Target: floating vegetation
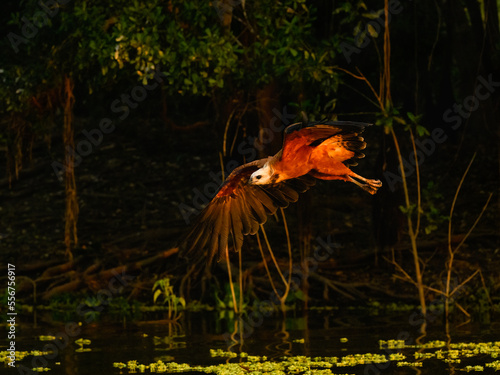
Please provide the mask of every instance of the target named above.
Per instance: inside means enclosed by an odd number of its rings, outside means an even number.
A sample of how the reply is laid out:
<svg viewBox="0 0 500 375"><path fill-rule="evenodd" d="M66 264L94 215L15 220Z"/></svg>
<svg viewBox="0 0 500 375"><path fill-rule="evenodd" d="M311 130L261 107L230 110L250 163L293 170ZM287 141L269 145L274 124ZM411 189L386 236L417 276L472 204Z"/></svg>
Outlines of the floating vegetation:
<svg viewBox="0 0 500 375"><path fill-rule="evenodd" d="M92 350L91 348L87 348L83 346L88 345L90 345L91 341L92 340L80 338L75 341L75 343L79 345L79 349L78 347L75 351L80 353L81 352L88 352Z"/></svg>
<svg viewBox="0 0 500 375"><path fill-rule="evenodd" d="M402 349L406 347L405 341L403 340L379 340L379 348L382 349Z"/></svg>
<svg viewBox="0 0 500 375"><path fill-rule="evenodd" d="M85 345L89 345L91 344L91 340L87 339L80 338L80 339L75 340L75 343L81 346Z"/></svg>
<svg viewBox="0 0 500 375"><path fill-rule="evenodd" d="M15 351L16 362L21 360L29 356L43 356L51 354L49 353L51 352L37 350L34 350L30 351ZM0 351L0 363L2 363L6 362L7 358L11 353L10 351Z"/></svg>
<svg viewBox="0 0 500 375"><path fill-rule="evenodd" d="M404 354L400 353L393 353L389 354L389 361L402 361L406 359L406 356Z"/></svg>
<svg viewBox="0 0 500 375"><path fill-rule="evenodd" d="M280 374L337 374L338 369L360 366L385 366L421 368L426 367L426 361L433 360L456 365L456 369L463 372L480 372L490 368L496 371L500 370L500 359L486 363L488 357L495 359L500 357L500 342L466 343L447 343L443 341L432 341L422 344L408 345L402 340L380 340L379 344L380 348L384 353L371 353L351 354L339 357L321 357L291 356L271 361L265 356L252 356L245 352L237 353L219 349L210 349L210 357L215 358L226 358L226 363L208 366L195 366L183 363L157 361L149 364L141 364L134 360L125 363L119 362L113 363L114 367L130 373L145 372L155 373L192 372L226 375L242 375L267 373ZM472 357L486 358L485 363L470 365L462 364L462 361ZM293 342L303 342L301 338Z"/></svg>
<svg viewBox="0 0 500 375"><path fill-rule="evenodd" d="M50 368L46 367L39 367L35 368L32 368L32 371L35 372L47 372L51 370Z"/></svg>
<svg viewBox="0 0 500 375"><path fill-rule="evenodd" d="M222 350L223 349L210 349L210 353L211 357L218 357L231 358L238 357L238 353L231 352ZM247 353L240 353L240 356L242 356Z"/></svg>
<svg viewBox="0 0 500 375"><path fill-rule="evenodd" d="M366 353L364 354L359 354L349 355L342 357L340 361L336 363L336 367L351 367L359 365L369 364L376 363L385 363L389 361L387 357L383 354Z"/></svg>
<svg viewBox="0 0 500 375"><path fill-rule="evenodd" d="M20 361L28 356L39 357L48 355L52 352L36 350L32 351L15 351L16 362ZM9 351L0 351L0 363L4 363L7 365L8 356L12 353ZM46 372L52 370L47 367L35 367L30 369L33 372ZM18 372L21 373L21 371Z"/></svg>
<svg viewBox="0 0 500 375"><path fill-rule="evenodd" d="M500 361L496 361L489 363L485 364L485 367L490 367L494 369L496 371L500 371Z"/></svg>
<svg viewBox="0 0 500 375"><path fill-rule="evenodd" d="M415 359L428 359L436 357L436 353L429 353L419 352L415 352L414 355ZM445 357L442 357L438 359L441 359ZM440 350L439 352L441 352Z"/></svg>
<svg viewBox="0 0 500 375"><path fill-rule="evenodd" d="M408 366L409 367L421 367L423 366L423 362L409 362L399 361L401 362L397 362L397 366L400 367Z"/></svg>
<svg viewBox="0 0 500 375"><path fill-rule="evenodd" d="M464 371L468 372L472 371L476 372L480 372L484 371L484 367L479 365L475 365L477 366L466 366L464 370Z"/></svg>
<svg viewBox="0 0 500 375"><path fill-rule="evenodd" d="M44 335L40 336L37 338L41 341L52 341L56 339L56 337L54 336L49 335L47 336L42 336Z"/></svg>
<svg viewBox="0 0 500 375"><path fill-rule="evenodd" d="M226 363L218 365L206 366L191 366L187 364L181 364L173 362L167 363L160 361L146 365L140 365L135 361L130 361L126 363L114 363L113 366L120 369L127 369L131 373L139 371L144 372L146 369L153 373L180 372L190 372L195 371L207 373L212 373L224 375L236 375L264 373L287 374L298 374L306 372L310 374L332 374L330 369L334 364L327 362L319 362L311 361L311 359L303 356L284 358L282 362L262 360L267 357L247 356L254 361L238 363Z"/></svg>

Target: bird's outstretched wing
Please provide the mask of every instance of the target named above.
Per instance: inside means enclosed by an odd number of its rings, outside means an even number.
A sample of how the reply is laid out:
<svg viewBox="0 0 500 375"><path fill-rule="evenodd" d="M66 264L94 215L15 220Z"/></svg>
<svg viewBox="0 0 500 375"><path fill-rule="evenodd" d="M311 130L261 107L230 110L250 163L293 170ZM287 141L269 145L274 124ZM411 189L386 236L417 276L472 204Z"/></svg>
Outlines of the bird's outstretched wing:
<svg viewBox="0 0 500 375"><path fill-rule="evenodd" d="M372 125L368 123L346 121L325 121L321 122L297 123L287 127L284 132L284 138L281 159L285 161L295 159L301 152L310 153L304 146L315 147L328 140L338 140L340 146L354 152L354 156L349 160L345 160L345 165L355 165L355 159L365 157L360 151L366 147L366 142L358 135L363 132L365 127Z"/></svg>
<svg viewBox="0 0 500 375"><path fill-rule="evenodd" d="M304 192L315 183L314 178L306 176L281 182L276 184L264 185L251 185L247 183L251 174L264 165L266 158L242 165L234 170L225 181L214 198L203 210L180 246L182 256L191 258L193 252L205 249L206 261L211 262L216 253L220 256L225 253L227 247L232 242L235 251L239 251L242 247L244 235L257 233L259 226L267 221L267 216L275 213L279 207L287 207L290 202L297 202L300 192Z"/></svg>

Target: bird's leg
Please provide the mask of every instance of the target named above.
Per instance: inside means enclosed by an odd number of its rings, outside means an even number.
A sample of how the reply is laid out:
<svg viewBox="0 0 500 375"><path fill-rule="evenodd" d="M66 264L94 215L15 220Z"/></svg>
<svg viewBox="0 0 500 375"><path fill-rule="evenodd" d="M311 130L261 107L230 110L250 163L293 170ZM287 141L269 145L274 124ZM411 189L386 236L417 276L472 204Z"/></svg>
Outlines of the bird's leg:
<svg viewBox="0 0 500 375"><path fill-rule="evenodd" d="M382 182L378 180L367 179L357 174L346 168L347 169L344 174L331 174L320 172L316 170L310 171L310 175L316 178L324 180L339 180L348 181L352 182L371 194L375 194L380 187L382 186Z"/></svg>
<svg viewBox="0 0 500 375"><path fill-rule="evenodd" d="M382 182L380 180L368 179L365 178L351 171L351 172L348 176L348 180L354 183L372 195L376 193L378 189L382 186ZM360 180L364 182L364 183L357 181Z"/></svg>

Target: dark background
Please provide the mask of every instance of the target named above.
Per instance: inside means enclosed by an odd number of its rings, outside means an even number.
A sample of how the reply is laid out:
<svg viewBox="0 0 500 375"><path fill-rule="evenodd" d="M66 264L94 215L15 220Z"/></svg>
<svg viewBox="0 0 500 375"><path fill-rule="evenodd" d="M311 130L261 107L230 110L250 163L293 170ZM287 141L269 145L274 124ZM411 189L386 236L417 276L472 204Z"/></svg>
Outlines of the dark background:
<svg viewBox="0 0 500 375"><path fill-rule="evenodd" d="M355 120L376 124L365 131L366 156L354 170L365 177L381 179L385 186L373 197L350 183L320 182L286 211L296 272L304 274L289 301L303 307L306 294L312 304L364 303L368 300L419 302L417 290L407 277L416 278L408 214L414 229L421 211L417 243L426 301L433 301L445 287L449 249L455 249L451 275L457 286L479 270L460 292L459 302L469 311L499 306L499 123L500 85L498 4L494 1L392 1L386 5L391 20L385 28L384 1L316 1L249 2L163 1L57 1L5 3L1 16L0 98L0 245L2 262L15 262L19 274L36 281L39 300L47 303L63 296L80 296L103 287L111 271L124 268L138 276L128 291L130 300L151 301L151 287L157 278L170 277L177 293L213 304L216 292L224 296L227 279L224 261L198 272L187 273L190 264L178 259L177 245L201 206L209 201L220 181L213 176L251 159L271 155L280 149L284 126L301 120ZM243 252L244 288L254 299L268 295L270 289L255 238L247 238ZM287 243L281 217L269 219L265 230L283 270L287 266ZM331 256L313 271L303 262L328 238L335 246ZM18 287L19 297L31 302L32 284L24 280ZM412 133L421 157L418 179L412 154ZM408 201L398 166L405 163ZM232 260L237 274L238 256L233 254ZM465 179L464 173L474 157Z"/></svg>

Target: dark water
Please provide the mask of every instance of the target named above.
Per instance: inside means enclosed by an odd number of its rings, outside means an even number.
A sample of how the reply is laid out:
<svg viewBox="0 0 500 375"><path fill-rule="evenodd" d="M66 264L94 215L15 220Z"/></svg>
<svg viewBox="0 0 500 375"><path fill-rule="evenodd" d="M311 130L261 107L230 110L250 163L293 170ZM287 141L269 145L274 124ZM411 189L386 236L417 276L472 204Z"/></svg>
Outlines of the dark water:
<svg viewBox="0 0 500 375"><path fill-rule="evenodd" d="M11 370L0 364L0 373L29 373L28 369L35 367L49 368L49 374L132 374L127 368L120 369L113 366L135 360L140 364L147 365L160 361L167 363L184 363L192 366L205 366L228 363L241 363L240 373L252 373L244 358L238 357L229 359L211 356L210 349L220 349L237 353L244 352L256 356L266 356L269 362L279 362L285 356L291 358L297 356L337 358L337 362L355 355L371 353L386 356L394 355L405 356L404 360L392 360L382 363L366 363L348 367L333 365L329 368L320 368L334 374L451 374L473 369L466 366L483 366L483 373L494 373L493 369L484 365L499 360L490 353L480 353L456 359L454 353L449 353L450 345L462 343L500 342L500 324L470 322L457 327L451 322L447 328L439 318L427 324L425 337L420 338L419 343L428 343L434 340L443 340L447 345L436 349L420 349L411 347L386 349L380 347L380 340L403 339L407 345L415 345L420 335L421 322L416 313L411 311L388 315L382 314L376 316L354 310L350 311L310 312L305 316L301 313L287 313L286 318L271 316L250 320L257 317L245 317L239 322L246 327L243 340L235 342L229 338L236 323L227 313L192 313L182 317L176 324L164 321L148 322L83 322L66 324L37 322L37 328L25 318L17 327L16 351L47 350L49 354L34 357L30 355L17 362L18 371ZM421 367L400 365L405 362L415 362L415 352L434 354L434 358L419 360ZM285 367L285 373L305 373L290 367ZM42 341L39 336L55 336L57 340ZM435 359L438 349L445 353L443 359ZM86 344L76 341L83 338L91 342ZM7 350L3 341L1 350ZM143 373L151 373L148 368Z"/></svg>

